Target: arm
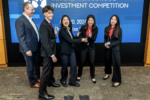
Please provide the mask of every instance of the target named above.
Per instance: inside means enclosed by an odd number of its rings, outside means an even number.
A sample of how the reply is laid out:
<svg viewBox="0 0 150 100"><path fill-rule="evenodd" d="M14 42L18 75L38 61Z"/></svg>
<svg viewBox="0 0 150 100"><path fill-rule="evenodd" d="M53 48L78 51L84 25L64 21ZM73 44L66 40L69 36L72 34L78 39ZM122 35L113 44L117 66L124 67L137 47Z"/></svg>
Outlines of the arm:
<svg viewBox="0 0 150 100"><path fill-rule="evenodd" d="M78 39L81 37L79 37L81 33L81 29L80 31L78 31L77 35L73 38Z"/></svg>
<svg viewBox="0 0 150 100"><path fill-rule="evenodd" d="M47 28L47 26L43 25L41 25L40 28L40 32L41 36L42 44L46 53L48 56L49 57L50 57L54 54L52 50L52 48L49 42L48 33L49 35Z"/></svg>
<svg viewBox="0 0 150 100"><path fill-rule="evenodd" d="M83 34L82 30L83 30L82 26L79 31L80 32L78 37L77 34L75 38L82 39L83 38L82 35L83 37L82 33Z"/></svg>
<svg viewBox="0 0 150 100"><path fill-rule="evenodd" d="M122 40L122 30L120 28L120 34L119 32L118 40L117 40L109 45L107 45L111 48L115 46L120 44Z"/></svg>
<svg viewBox="0 0 150 100"><path fill-rule="evenodd" d="M79 39L79 37L80 33L78 32L76 36L75 35L74 39ZM78 36L78 34L79 34L79 35Z"/></svg>
<svg viewBox="0 0 150 100"><path fill-rule="evenodd" d="M16 28L17 35L19 42L19 43L23 49L25 53L26 52L29 51L29 47L28 49L26 38L24 28L25 30L24 26L23 22L22 22L18 20L17 20L15 24L15 28Z"/></svg>
<svg viewBox="0 0 150 100"><path fill-rule="evenodd" d="M57 32L54 28L55 39L57 39Z"/></svg>
<svg viewBox="0 0 150 100"><path fill-rule="evenodd" d="M104 36L104 44L107 43L106 36L107 38L106 33L106 29L105 27Z"/></svg>
<svg viewBox="0 0 150 100"><path fill-rule="evenodd" d="M96 40L98 32L98 28L96 28L93 32L93 34L91 38L88 39L94 42Z"/></svg>
<svg viewBox="0 0 150 100"><path fill-rule="evenodd" d="M61 29L60 29L59 33L59 37L63 38L65 40L70 43L81 43L81 39L72 39L68 36L70 35L66 35L68 34L65 30Z"/></svg>

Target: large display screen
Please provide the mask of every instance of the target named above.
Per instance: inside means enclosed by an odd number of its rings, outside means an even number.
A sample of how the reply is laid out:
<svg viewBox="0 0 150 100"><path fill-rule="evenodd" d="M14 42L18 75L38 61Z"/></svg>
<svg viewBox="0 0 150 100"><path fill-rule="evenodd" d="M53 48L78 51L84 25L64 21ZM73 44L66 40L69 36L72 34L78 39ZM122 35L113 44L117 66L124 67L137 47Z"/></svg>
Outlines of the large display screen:
<svg viewBox="0 0 150 100"><path fill-rule="evenodd" d="M95 43L103 43L104 41L104 30L107 25L108 27L109 21L111 16L115 14L119 16L122 30L122 42L125 43L140 43L141 35L142 23L143 9L144 0L8 0L9 2L9 15L10 19L11 37L12 43L18 43L18 40L15 28L15 22L17 18L21 16L23 12L22 7L23 3L26 2L30 2L34 5L35 11L35 12L32 18L33 20L36 24L39 29L40 25L44 18L44 16L42 12L42 8L47 5L53 6L54 10L54 16L51 22L54 28L58 31L59 31L61 17L64 15L68 15L70 18L72 22L73 26L73 34L76 35L82 25L85 25L86 20L87 16L91 14L95 16L96 20L96 24L98 28L98 35L96 40ZM59 44L59 38L57 35L57 40L56 40Z"/></svg>

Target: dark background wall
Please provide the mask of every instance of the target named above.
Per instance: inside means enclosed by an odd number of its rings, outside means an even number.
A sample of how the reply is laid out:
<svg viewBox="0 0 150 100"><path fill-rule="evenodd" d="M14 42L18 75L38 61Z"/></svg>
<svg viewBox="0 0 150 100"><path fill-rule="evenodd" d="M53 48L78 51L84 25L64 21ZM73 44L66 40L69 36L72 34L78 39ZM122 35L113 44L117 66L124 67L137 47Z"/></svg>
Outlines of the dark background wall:
<svg viewBox="0 0 150 100"><path fill-rule="evenodd" d="M141 42L139 43L122 43L121 46L121 51L120 49L121 55L121 65L124 66L142 66L145 64L143 63L144 55L145 44L147 28L148 15L149 3L150 1L148 0L144 0L143 20L142 23L141 38ZM4 19L5 25L6 40L7 44L8 62L8 66L25 66L25 62L23 57L21 53L19 51L19 47L18 43L11 43L11 36L9 14L8 4L8 0L2 0L3 4ZM102 43L96 43L96 50L95 65L98 66L104 66L105 53L104 44ZM61 63L59 55L59 44L57 44L57 50L58 63L57 61L56 66L58 65L59 67L61 64ZM87 58L85 65L88 65L88 60ZM42 63L42 58L41 60L41 65ZM77 57L78 59L78 56Z"/></svg>

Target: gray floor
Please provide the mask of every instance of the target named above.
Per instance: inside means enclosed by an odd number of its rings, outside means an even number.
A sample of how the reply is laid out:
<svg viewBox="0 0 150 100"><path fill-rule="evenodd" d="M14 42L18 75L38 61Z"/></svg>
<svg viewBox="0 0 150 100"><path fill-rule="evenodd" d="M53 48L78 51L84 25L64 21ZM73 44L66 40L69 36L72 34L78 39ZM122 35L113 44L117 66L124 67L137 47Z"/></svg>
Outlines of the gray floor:
<svg viewBox="0 0 150 100"><path fill-rule="evenodd" d="M82 80L78 83L80 83L81 87L72 87L70 86L66 88L62 87L62 86L59 88L47 87L49 94L56 96L54 100L64 100L64 96L70 96L68 95L74 96L74 100L80 100L78 96L85 95L89 95L90 99L91 100L150 100L150 68L141 66L142 67L127 67L123 66L121 67L122 77L122 85L116 88L112 87L111 79L112 75L107 81L102 80L102 79L104 75L104 67L96 67L96 75L97 83L95 84L92 83L90 78L89 71L89 67L84 67L84 71L83 73ZM0 68L0 100L38 100L38 89L36 88L30 88L29 85L27 77L26 68L24 67L9 67L7 68ZM60 77L60 73L61 67L57 67L56 69L55 67L55 73L56 83L59 83ZM82 99L82 100L86 100L87 99ZM72 99L67 99L70 100Z"/></svg>

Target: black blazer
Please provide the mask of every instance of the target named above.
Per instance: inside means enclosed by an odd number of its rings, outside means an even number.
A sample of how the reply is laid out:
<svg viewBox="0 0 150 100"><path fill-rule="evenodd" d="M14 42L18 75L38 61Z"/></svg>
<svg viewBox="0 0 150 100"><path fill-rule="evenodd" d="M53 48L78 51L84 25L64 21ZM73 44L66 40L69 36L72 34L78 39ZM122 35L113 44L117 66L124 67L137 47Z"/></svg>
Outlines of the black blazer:
<svg viewBox="0 0 150 100"><path fill-rule="evenodd" d="M33 52L35 52L40 48L41 44L41 40L40 39L38 43L38 40L37 35L33 27L27 18L23 15L21 16L16 20L15 25L16 30L18 39L19 41L19 48L20 52L26 52L30 50Z"/></svg>
<svg viewBox="0 0 150 100"><path fill-rule="evenodd" d="M115 50L120 50L120 45L122 41L122 29L120 28L119 34L118 38L115 38L113 33L112 35L112 38L110 40L111 44L109 45L110 49ZM104 43L107 43L108 40L108 36L104 35ZM105 29L105 35L106 33L106 27ZM114 34L114 31L113 32ZM106 49L107 49L107 48L106 47Z"/></svg>
<svg viewBox="0 0 150 100"><path fill-rule="evenodd" d="M66 32L66 29L60 29L59 33L60 47L60 52L61 56L63 54L71 54L74 42L75 43L81 43L81 39L76 39L78 38L73 36L75 35L73 35L71 31L71 33L73 37L73 38L72 40L68 32Z"/></svg>
<svg viewBox="0 0 150 100"><path fill-rule="evenodd" d="M92 37L90 38L88 38L89 45L87 45L87 43L82 42L80 46L80 49L85 50L83 49L89 48L91 50L95 50L95 44L94 43L97 37L98 32L98 28L97 27L94 29L92 29ZM83 28L85 28L85 24L84 26L81 26L80 31L81 32L79 36L79 38L86 38L86 30Z"/></svg>
<svg viewBox="0 0 150 100"><path fill-rule="evenodd" d="M56 38L54 32L54 30L47 21L48 20L44 19L40 26L40 31L42 43L41 50L41 56L44 57L51 57L53 54L56 55L56 39L55 41Z"/></svg>

